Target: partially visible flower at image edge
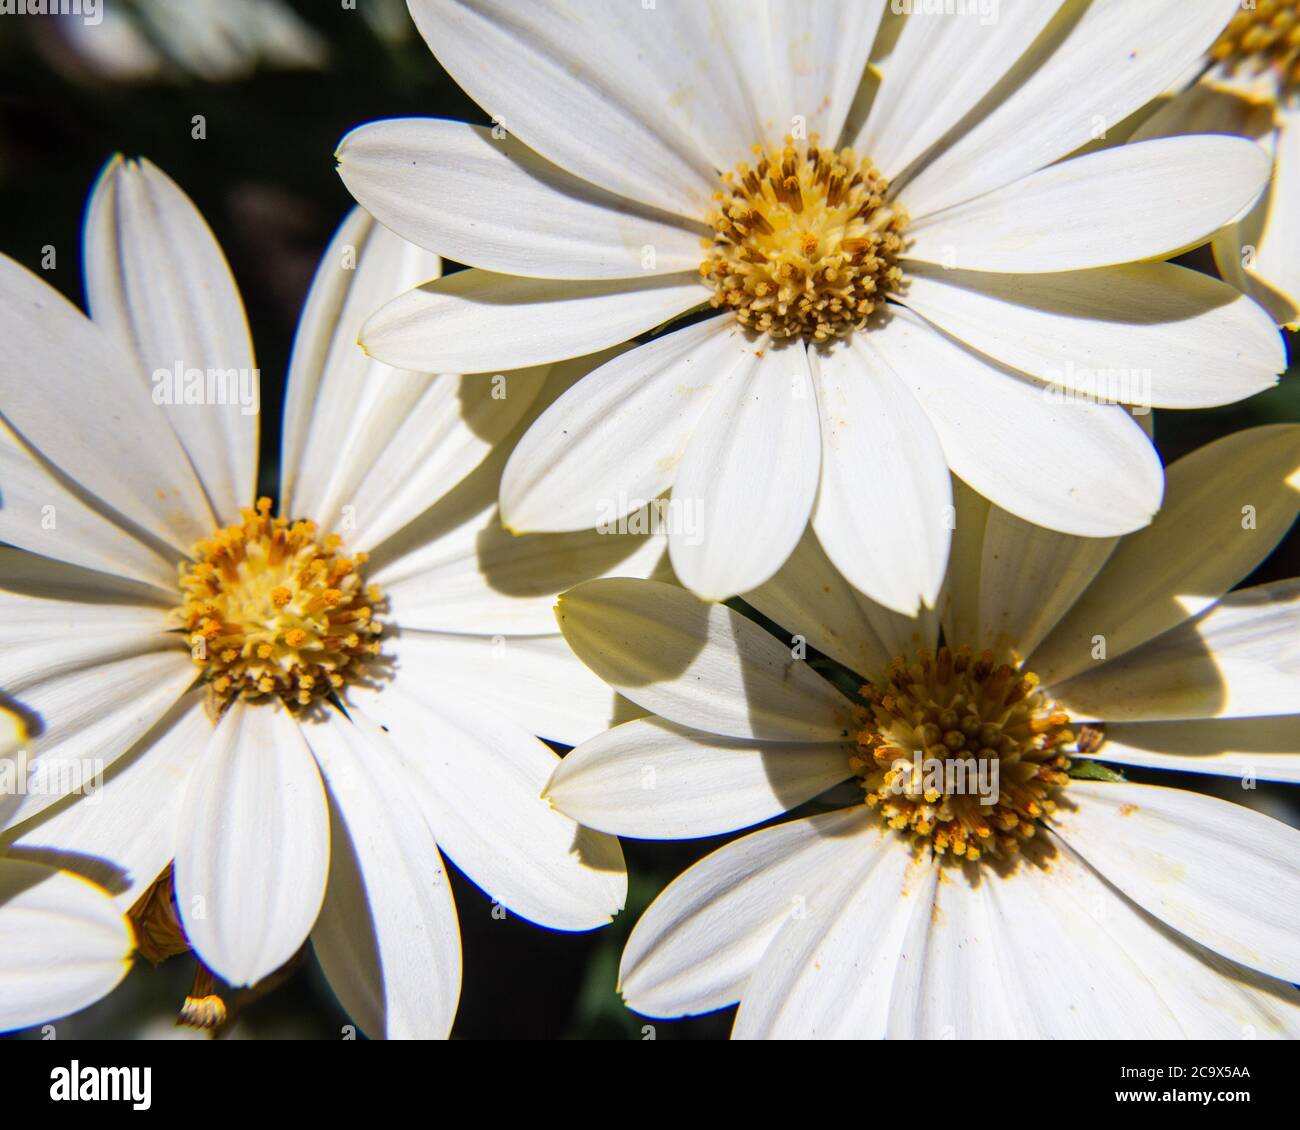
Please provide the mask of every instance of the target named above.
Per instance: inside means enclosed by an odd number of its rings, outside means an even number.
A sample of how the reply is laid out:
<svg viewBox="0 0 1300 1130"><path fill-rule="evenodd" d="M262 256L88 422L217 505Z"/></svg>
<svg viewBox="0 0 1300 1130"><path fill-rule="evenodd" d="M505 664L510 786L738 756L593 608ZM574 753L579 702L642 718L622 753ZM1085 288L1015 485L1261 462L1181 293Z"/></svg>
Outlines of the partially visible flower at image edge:
<svg viewBox="0 0 1300 1130"><path fill-rule="evenodd" d="M1300 783L1300 579L1229 591L1269 555L1295 519L1300 498L1300 425L1272 425L1229 434L1169 466L1169 500L1151 526L1122 539L1083 539L1034 527L963 490L943 614L906 619L853 592L810 538L773 580L744 599L795 637L788 644L726 606L701 603L680 587L647 580L593 580L563 595L556 611L568 642L598 675L656 716L621 724L564 757L547 791L558 810L614 835L658 839L710 836L752 826L820 797L821 813L778 823L734 840L688 869L662 892L633 929L622 958L620 987L631 1009L657 1018L701 1014L739 1001L734 1037L1176 1038L1300 1037L1300 842L1300 831L1247 807L1185 789L1125 781L1098 763ZM859 695L849 696L796 654L804 642L864 679ZM925 769L926 763L977 768L994 786L983 792Z"/></svg>
<svg viewBox="0 0 1300 1130"><path fill-rule="evenodd" d="M1256 299L1273 314L1278 324L1300 330L1300 0L1261 0L1248 6L1243 4L1207 55L1205 68L1191 84L1185 84L1134 129L1134 141L1193 134L1231 134L1260 142L1272 156L1275 171L1269 185L1250 209L1218 232L1211 244L1216 265L1225 280Z"/></svg>
<svg viewBox="0 0 1300 1130"><path fill-rule="evenodd" d="M83 1008L112 990L129 971L134 943L130 923L106 891L81 876L29 860L9 858L0 851L0 1032L46 1023ZM0 706L0 759L9 759L30 742L27 723L19 714Z"/></svg>

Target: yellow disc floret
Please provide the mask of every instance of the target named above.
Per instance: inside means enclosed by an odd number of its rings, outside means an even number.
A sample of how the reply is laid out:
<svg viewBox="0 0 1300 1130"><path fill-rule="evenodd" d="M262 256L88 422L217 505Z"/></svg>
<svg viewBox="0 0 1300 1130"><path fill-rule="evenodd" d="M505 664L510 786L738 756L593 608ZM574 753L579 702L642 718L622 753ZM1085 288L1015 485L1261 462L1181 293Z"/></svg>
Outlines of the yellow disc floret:
<svg viewBox="0 0 1300 1130"><path fill-rule="evenodd" d="M805 144L787 138L784 148L754 147L756 166L743 163L723 176L723 189L714 195L717 207L709 222L715 231L699 273L714 289L713 306L732 310L744 328L782 338L800 336L820 343L864 326L869 315L901 284L902 274L895 260L902 250L906 211L886 200L889 185L870 161L858 158L851 149L820 149L815 135Z"/></svg>
<svg viewBox="0 0 1300 1130"><path fill-rule="evenodd" d="M1300 0L1258 0L1252 6L1241 6L1211 49L1212 58L1234 69L1243 69L1251 74L1272 70L1286 87L1300 87Z"/></svg>
<svg viewBox="0 0 1300 1130"><path fill-rule="evenodd" d="M880 686L869 684L861 690L870 707L861 710L862 729L857 736L857 750L850 763L866 794L866 804L879 810L890 827L928 841L935 853L976 861L985 853L1007 857L1018 850L1020 842L1034 836L1037 820L1055 809L1050 793L1068 783L1069 762L1062 749L1074 741L1067 716L1055 708L1038 687L1038 679L1007 664L995 664L990 651L974 657L968 647L953 652L946 648L919 652L912 664L900 657L892 662Z"/></svg>
<svg viewBox="0 0 1300 1130"><path fill-rule="evenodd" d="M195 546L191 561L181 565L180 585L186 599L176 614L187 635L194 661L203 669L211 691L221 707L235 698L275 695L291 706L303 706L344 686L379 650L380 626L372 616L381 596L377 587L364 585L359 571L367 559L363 552L344 557L337 534L318 539L315 523L270 516L272 501L262 497L255 507L242 510L243 522L223 528Z"/></svg>

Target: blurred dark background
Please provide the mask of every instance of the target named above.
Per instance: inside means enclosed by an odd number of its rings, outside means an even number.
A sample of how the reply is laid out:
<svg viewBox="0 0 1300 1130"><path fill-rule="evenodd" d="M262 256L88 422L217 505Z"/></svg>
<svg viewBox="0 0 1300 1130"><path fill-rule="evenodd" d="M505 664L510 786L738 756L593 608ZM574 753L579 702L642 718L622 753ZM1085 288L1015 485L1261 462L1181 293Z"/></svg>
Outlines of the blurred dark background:
<svg viewBox="0 0 1300 1130"><path fill-rule="evenodd" d="M101 166L115 152L151 158L193 198L223 246L244 297L262 374L264 491L273 495L283 382L297 316L319 256L352 201L334 171L333 149L350 128L376 118L427 114L486 123L484 115L440 68L414 30L401 0L201 0L104 0L103 24L43 16L0 17L0 251L31 268L80 305L80 222L87 194ZM647 1021L626 1010L614 990L619 954L632 923L669 880L730 837L676 844L624 841L631 882L628 907L610 929L572 936L539 929L517 919L496 920L488 897L452 869L463 940L464 984L455 1038L647 1038L672 1039L725 1038L734 1010L683 1021ZM182 1037L173 1020L193 975L193 960L185 956L152 968L141 961L115 995L59 1025L59 1037ZM243 1008L231 1032L234 1038L338 1038L346 1020L310 956L283 987ZM1294 371L1274 390L1225 409L1156 413L1156 438L1166 463L1226 432L1262 423L1300 420L1300 381ZM1249 795L1232 779L1188 776L1187 781L1300 825L1295 789L1265 785ZM1300 534L1295 530L1247 584L1300 574ZM40 271L45 247L55 248L56 268ZM194 138L194 115L203 115L205 138Z"/></svg>

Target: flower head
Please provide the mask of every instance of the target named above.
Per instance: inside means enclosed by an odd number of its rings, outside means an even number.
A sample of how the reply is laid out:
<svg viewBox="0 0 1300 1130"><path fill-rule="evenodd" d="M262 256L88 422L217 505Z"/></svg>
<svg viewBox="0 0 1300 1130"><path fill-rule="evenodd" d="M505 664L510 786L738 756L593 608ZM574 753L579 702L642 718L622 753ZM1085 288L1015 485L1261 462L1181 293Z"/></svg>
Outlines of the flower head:
<svg viewBox="0 0 1300 1130"><path fill-rule="evenodd" d="M634 929L622 959L621 988L631 1008L655 1016L681 1016L740 1002L736 1036L993 1037L1289 1035L1299 1032L1300 832L1239 805L1169 786L1131 783L1105 765L1300 780L1295 714L1300 713L1300 581L1229 591L1268 556L1300 511L1300 426L1280 425L1234 433L1171 465L1169 501L1150 527L1122 539L1080 539L1035 527L961 489L956 550L939 612L907 619L853 591L810 537L779 574L744 599L790 635L788 643L727 606L702 604L676 585L616 578L585 583L561 597L557 614L568 642L593 671L657 716L626 723L577 747L558 766L547 793L558 810L611 833L656 839L712 835L760 823L820 797L810 814L740 837L686 871L659 896Z"/></svg>
<svg viewBox="0 0 1300 1130"><path fill-rule="evenodd" d="M17 626L0 647L0 686L43 726L37 762L53 769L94 757L107 774L94 804L53 791L0 797L3 843L84 868L88 859L113 861L102 879L136 926L145 957L192 946L202 963L186 1016L213 1025L224 1016L220 985L267 984L310 940L332 985L357 1023L370 1034L445 1036L456 1012L462 962L456 915L441 851L510 912L557 930L587 930L606 923L622 904L626 878L616 839L582 829L539 799L557 757L535 734L570 743L598 732L610 719L614 700L566 651L549 616L552 594L584 577L651 571L663 551L658 539L588 534L509 538L495 518L495 482L525 419L574 379L561 365L497 377L397 371L368 360L354 344L362 317L386 298L439 272L438 258L404 243L357 210L343 224L321 263L299 327L288 384L277 506L255 495L259 381L238 293L211 231L179 188L153 165L116 160L105 169L89 203L85 236L89 319L16 263L0 258L0 382L3 386L0 616Z"/></svg>
<svg viewBox="0 0 1300 1130"><path fill-rule="evenodd" d="M882 35L886 0L664 3L628 15L593 0L505 8L491 0L411 0L410 9L431 50L495 123L492 130L444 120L403 119L362 125L339 144L339 173L360 203L395 232L474 268L413 290L381 308L361 330L373 356L408 368L499 370L588 353L670 325L594 373L540 416L513 454L501 483L502 518L512 530L589 529L613 499L668 495L699 520L670 534L671 561L681 582L704 598L721 599L763 584L792 553L810 520L826 552L857 589L907 615L937 600L950 540L951 472L1008 511L1055 530L1085 536L1116 536L1145 526L1161 502L1162 468L1149 440L1125 409L1222 405L1272 386L1286 359L1269 314L1224 283L1161 261L1206 241L1252 203L1267 180L1268 155L1251 140L1207 135L1117 145L1108 132L1159 95L1213 45L1237 7L1234 1L1025 5L1000 21L917 9Z"/></svg>

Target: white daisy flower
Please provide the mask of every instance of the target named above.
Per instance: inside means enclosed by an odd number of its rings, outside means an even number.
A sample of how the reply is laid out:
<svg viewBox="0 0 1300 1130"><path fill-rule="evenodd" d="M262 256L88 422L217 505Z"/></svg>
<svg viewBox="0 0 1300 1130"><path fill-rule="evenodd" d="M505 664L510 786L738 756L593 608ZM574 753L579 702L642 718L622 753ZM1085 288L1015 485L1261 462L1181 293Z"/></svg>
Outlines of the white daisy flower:
<svg viewBox="0 0 1300 1130"><path fill-rule="evenodd" d="M1075 153L1169 87L1212 43L1235 9L1234 0L1062 3L1006 0L996 20L918 12L906 18L879 80L866 69L886 0L662 1L648 8L573 0L516 5L494 0L409 0L414 21L440 62L497 123L492 130L449 120L401 119L363 125L339 145L340 175L359 202L395 232L475 268L400 296L366 322L361 342L377 358L409 368L497 370L590 353L700 308L716 315L656 337L600 369L543 415L515 452L501 484L503 520L514 530L588 529L612 506L666 493L691 516L671 531L671 561L684 584L706 598L726 597L764 583L795 548L810 518L824 549L857 589L908 615L937 598L950 539L951 471L1018 517L1072 534L1109 537L1145 526L1161 502L1162 471L1154 450L1121 403L1184 408L1224 404L1270 387L1286 361L1267 313L1220 281L1159 261L1204 241L1252 202L1269 176L1267 153L1241 138L1177 138Z"/></svg>
<svg viewBox="0 0 1300 1130"><path fill-rule="evenodd" d="M57 38L82 66L110 81L135 83L200 79L211 83L246 79L259 66L294 69L323 69L329 57L328 43L283 0L134 0L129 5L100 3L94 23L77 14L57 15L38 30Z"/></svg>
<svg viewBox="0 0 1300 1130"><path fill-rule="evenodd" d="M498 528L494 495L512 431L566 379L539 369L493 378L399 372L371 362L354 346L358 325L382 300L439 271L437 258L400 240L355 210L328 249L306 303L292 358L279 469L281 517L254 494L257 457L256 370L241 301L216 241L189 199L154 166L112 162L89 202L84 241L90 319L12 260L0 259L0 367L5 428L0 429L0 537L14 548L0 549L0 688L42 726L39 759L46 764L103 763L107 779L94 804L40 795L0 798L0 821L15 849L79 860L131 907L172 862L179 921L206 968L234 986L258 982L288 961L309 937L332 985L356 1023L375 1036L446 1035L457 1007L461 965L457 920L439 850L511 913L560 931L604 925L623 903L626 879L618 842L552 812L539 795L558 758L534 734L570 743L605 729L615 705L607 689L567 652L551 617L552 595L583 577L649 571L664 547L653 539L584 534L513 539ZM141 924L172 903L155 890L136 909Z"/></svg>
<svg viewBox="0 0 1300 1130"><path fill-rule="evenodd" d="M1228 592L1268 554L1294 520L1300 495L1300 426L1278 425L1235 433L1170 466L1167 503L1150 526L1124 539L1084 539L1037 528L964 492L951 583L941 617L903 618L853 592L809 537L778 576L745 599L796 636L793 648L726 606L699 602L682 588L652 581L595 580L563 596L557 612L568 642L599 676L658 717L627 722L577 748L562 761L547 792L557 808L592 827L640 838L712 836L772 818L844 782L842 808L772 826L734 841L689 869L660 895L633 930L622 960L621 989L632 1009L663 1018L704 1012L740 1001L735 1036L1071 1037L1300 1036L1300 914L1300 832L1248 808L1177 788L1069 776L1070 759L1300 781L1300 579ZM798 658L802 640L868 679L857 704Z"/></svg>
<svg viewBox="0 0 1300 1130"><path fill-rule="evenodd" d="M1258 141L1272 155L1275 171L1267 189L1247 212L1216 234L1211 246L1222 277L1270 309L1279 324L1300 330L1300 2L1296 0L1261 0L1248 6L1243 4L1212 48L1197 80L1168 101L1132 134L1138 140L1193 134L1232 134Z"/></svg>
<svg viewBox="0 0 1300 1130"><path fill-rule="evenodd" d="M0 856L0 1014L0 1032L24 1028L59 1018L87 1006L113 989L129 970L133 943L131 925L107 893L79 875L59 871L33 861ZM0 781L7 783L6 764L30 743L26 725L21 715L0 706Z"/></svg>

